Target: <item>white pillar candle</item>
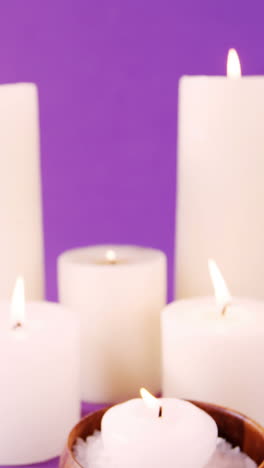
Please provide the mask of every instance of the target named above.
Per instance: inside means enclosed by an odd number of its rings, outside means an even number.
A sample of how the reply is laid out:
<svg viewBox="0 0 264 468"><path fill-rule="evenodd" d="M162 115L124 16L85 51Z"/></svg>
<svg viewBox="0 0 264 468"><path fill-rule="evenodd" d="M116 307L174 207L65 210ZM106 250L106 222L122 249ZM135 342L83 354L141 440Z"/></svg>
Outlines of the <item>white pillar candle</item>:
<svg viewBox="0 0 264 468"><path fill-rule="evenodd" d="M197 298L177 301L167 306L162 313L162 343L163 365L163 396L168 397L178 396L184 398L205 401L222 405L242 412L264 424L264 401L263 397L264 379L263 369L264 365L264 303L260 301L226 297L221 297L221 290L218 302L213 298ZM219 277L216 268L211 268L212 273ZM225 292L225 285L220 281L220 287Z"/></svg>
<svg viewBox="0 0 264 468"><path fill-rule="evenodd" d="M166 259L164 254L157 250L126 246L98 246L87 248L77 249L63 253L58 261L59 296L61 303L73 309L80 318L82 335L81 346L82 399L92 401L118 401L135 396L141 386L146 386L154 393L160 392L160 313L165 304L166 296Z"/></svg>
<svg viewBox="0 0 264 468"><path fill-rule="evenodd" d="M231 61L234 54L230 56L228 77L186 76L180 80L179 100L178 191L176 249L176 298L184 298L210 294L210 283L204 266L208 257L213 256L221 262L228 282L234 294L264 298L264 252L263 247L264 229L263 210L264 188L263 180L264 168L264 77L256 76L238 77L239 71L237 61Z"/></svg>
<svg viewBox="0 0 264 468"><path fill-rule="evenodd" d="M217 437L217 426L213 419L206 413L192 404L182 400L162 398L157 400L152 398L148 405L141 399L134 399L113 407L106 412L103 418L101 427L103 444L114 465L119 467L123 466L137 468L151 468L155 467L178 468L203 468L206 464L215 450Z"/></svg>
<svg viewBox="0 0 264 468"><path fill-rule="evenodd" d="M43 298L43 257L42 224L40 189L38 106L37 90L35 84L21 83L21 84L0 85L0 218L1 222L0 239L0 299L6 299L10 297L15 279L18 273L23 275L27 289L27 299L32 300L38 300Z"/></svg>
<svg viewBox="0 0 264 468"><path fill-rule="evenodd" d="M10 304L0 302L0 353L1 387L0 410L1 417L0 434L0 465L13 465L28 464L44 461L59 455L62 449L69 430L78 420L80 412L79 371L79 326L73 314L60 305L46 302L34 302L26 304L24 319L22 297L17 297L17 290L13 302L13 312L10 316Z"/></svg>

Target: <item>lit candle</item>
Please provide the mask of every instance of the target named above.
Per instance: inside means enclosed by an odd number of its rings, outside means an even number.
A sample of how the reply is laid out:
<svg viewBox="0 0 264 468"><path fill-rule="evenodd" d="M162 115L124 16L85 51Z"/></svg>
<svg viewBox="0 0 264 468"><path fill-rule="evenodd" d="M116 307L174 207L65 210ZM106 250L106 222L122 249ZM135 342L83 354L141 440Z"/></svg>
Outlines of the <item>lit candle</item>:
<svg viewBox="0 0 264 468"><path fill-rule="evenodd" d="M47 460L60 454L68 432L78 419L80 408L79 375L79 327L75 317L68 311L60 305L46 302L34 302L24 305L24 287L22 278L19 278L15 287L10 312L10 303L0 303L0 352L1 386L0 411L1 416L0 437L0 465L7 465L29 464Z"/></svg>
<svg viewBox="0 0 264 468"><path fill-rule="evenodd" d="M235 295L260 298L264 298L263 275L264 256L263 243L264 234L263 211L264 187L263 181L264 163L264 134L263 130L264 114L264 76L241 76L241 68L236 51L232 50L228 53L227 70L228 76L185 76L180 80L179 97L178 189L177 204L176 267L176 297L180 299L189 297L209 295L211 285L204 266L208 258L213 255L220 259L229 285Z"/></svg>
<svg viewBox="0 0 264 468"><path fill-rule="evenodd" d="M216 264L211 260L208 264L215 291L216 298L197 298L177 301L167 306L162 313L162 343L163 365L163 395L167 397L179 396L184 398L211 402L235 409L250 416L264 424L264 402L263 398L264 376L260 371L264 364L264 302L231 297L223 278Z"/></svg>
<svg viewBox="0 0 264 468"><path fill-rule="evenodd" d="M141 390L142 399L134 399L110 408L103 417L101 427L103 444L112 461L114 466L122 466L138 468L152 468L156 466L170 468L203 468L215 450L217 437L217 427L213 419L206 413L190 403L182 400L164 398L156 399L145 390Z"/></svg>
<svg viewBox="0 0 264 468"><path fill-rule="evenodd" d="M136 396L141 386L146 386L155 394L160 392L160 313L166 302L166 257L161 251L133 246L96 246L68 251L60 256L58 264L59 296L62 303L73 310L80 317L82 337L81 341L82 389L82 400L97 402L116 402Z"/></svg>
<svg viewBox="0 0 264 468"><path fill-rule="evenodd" d="M228 53L227 66L227 77L233 79L240 79L242 75L240 60L236 50L232 48L233 49L230 49Z"/></svg>
<svg viewBox="0 0 264 468"><path fill-rule="evenodd" d="M117 256L115 251L110 249L106 251L106 261L110 264L116 264L117 262Z"/></svg>

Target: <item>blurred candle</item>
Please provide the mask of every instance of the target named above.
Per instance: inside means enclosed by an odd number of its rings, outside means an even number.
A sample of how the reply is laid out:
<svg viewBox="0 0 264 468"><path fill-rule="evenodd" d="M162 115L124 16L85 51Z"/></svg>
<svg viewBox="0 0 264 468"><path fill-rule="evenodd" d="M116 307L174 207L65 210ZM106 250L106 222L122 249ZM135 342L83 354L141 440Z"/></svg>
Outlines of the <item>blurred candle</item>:
<svg viewBox="0 0 264 468"><path fill-rule="evenodd" d="M75 316L66 309L59 305L46 302L34 302L24 305L24 291L23 280L19 278L14 291L10 312L10 303L0 303L0 352L1 386L0 412L1 416L0 437L0 465L13 465L30 464L47 460L60 454L68 432L78 420L80 411L79 370L79 326Z"/></svg>
<svg viewBox="0 0 264 468"><path fill-rule="evenodd" d="M0 218L1 223L0 238L0 299L9 299L16 276L19 271L25 279L27 290L27 299L32 300L38 300L43 298L43 245L40 177L38 103L37 89L35 85L30 83L0 85Z"/></svg>
<svg viewBox="0 0 264 468"><path fill-rule="evenodd" d="M82 338L81 342L82 382L82 399L90 401L118 401L135 396L141 386L146 386L154 393L160 392L160 313L166 302L166 259L164 254L158 250L129 246L99 246L71 250L60 255L58 263L59 295L61 303L74 310L81 321Z"/></svg>
<svg viewBox="0 0 264 468"><path fill-rule="evenodd" d="M227 281L235 295L264 298L263 278L264 274L264 251L262 247L264 235L263 206L264 192L263 176L264 168L264 133L263 129L264 115L264 76L251 76L241 77L241 69L237 52L231 49L228 58L227 77L207 76L187 76L180 79L179 101L178 186L176 252L176 298L184 298L210 294L211 285L204 266L210 255L219 258L224 269Z"/></svg>
<svg viewBox="0 0 264 468"><path fill-rule="evenodd" d="M177 301L167 306L162 314L163 396L168 397L178 396L182 398L205 401L222 405L239 411L264 424L264 402L263 398L264 374L260 371L264 364L264 302L231 297L221 273L214 262L210 260L209 267L215 290L216 298L197 298Z"/></svg>

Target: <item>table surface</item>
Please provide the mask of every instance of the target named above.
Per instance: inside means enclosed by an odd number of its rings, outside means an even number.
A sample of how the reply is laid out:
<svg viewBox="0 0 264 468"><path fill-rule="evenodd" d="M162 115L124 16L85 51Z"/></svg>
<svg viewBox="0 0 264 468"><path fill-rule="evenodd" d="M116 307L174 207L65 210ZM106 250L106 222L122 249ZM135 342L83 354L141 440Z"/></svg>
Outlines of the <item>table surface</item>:
<svg viewBox="0 0 264 468"><path fill-rule="evenodd" d="M82 403L82 409L81 411L82 417L90 413L98 410L103 408L107 406L106 404L98 404ZM59 459L58 457L51 460L44 462L32 465L20 465L24 467L45 468L58 468ZM1 468L10 468L10 465L8 466L1 465Z"/></svg>

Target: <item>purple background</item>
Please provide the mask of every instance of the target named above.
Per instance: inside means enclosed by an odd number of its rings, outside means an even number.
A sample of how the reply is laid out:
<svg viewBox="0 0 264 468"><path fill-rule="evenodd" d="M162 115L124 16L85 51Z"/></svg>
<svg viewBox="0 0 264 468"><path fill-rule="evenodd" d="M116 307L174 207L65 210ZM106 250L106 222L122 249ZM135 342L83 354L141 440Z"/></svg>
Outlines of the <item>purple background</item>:
<svg viewBox="0 0 264 468"><path fill-rule="evenodd" d="M170 297L172 290L176 164L177 85L181 74L224 74L228 47L235 46L240 54L244 74L264 74L263 31L264 0L230 0L214 1L180 0L0 0L0 83L20 81L33 81L39 85L40 102L43 190L46 257L47 293L49 299L56 299L56 258L59 253L71 247L99 243L134 243L161 248L169 255ZM57 466L55 461L43 466Z"/></svg>
<svg viewBox="0 0 264 468"><path fill-rule="evenodd" d="M46 254L47 295L49 299L56 299L56 258L59 253L71 247L99 243L135 243L163 249L169 256L170 290L171 297L174 233L176 156L177 84L181 74L224 74L227 51L230 46L236 47L241 55L244 74L264 74L264 56L263 52L264 34L263 24L264 6L263 0L224 0L220 1L174 0L0 0L0 82L33 81L39 85L42 140L42 165Z"/></svg>

